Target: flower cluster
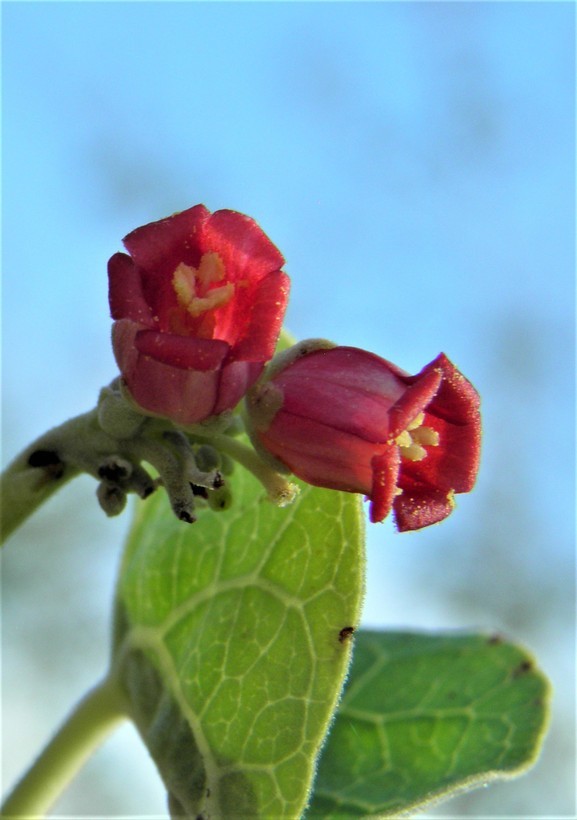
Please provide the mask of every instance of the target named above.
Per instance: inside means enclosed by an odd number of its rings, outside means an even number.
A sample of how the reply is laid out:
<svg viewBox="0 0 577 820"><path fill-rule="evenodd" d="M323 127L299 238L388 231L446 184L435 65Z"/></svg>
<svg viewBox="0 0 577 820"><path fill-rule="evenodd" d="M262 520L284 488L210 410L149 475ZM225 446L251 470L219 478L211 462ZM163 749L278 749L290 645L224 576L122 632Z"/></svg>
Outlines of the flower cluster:
<svg viewBox="0 0 577 820"><path fill-rule="evenodd" d="M123 240L129 255L117 252L109 262L110 307L114 321L112 339L123 390L135 408L191 432L217 417L226 418L245 396L249 433L259 459L276 473L290 472L311 485L366 495L370 500L370 519L382 521L392 510L399 531L415 530L443 520L454 508L454 494L470 491L475 483L480 453L479 394L443 353L413 376L370 352L316 340L301 343L273 358L288 301L289 286L282 255L252 219L227 209L211 213L201 204L182 212L136 229Z"/></svg>

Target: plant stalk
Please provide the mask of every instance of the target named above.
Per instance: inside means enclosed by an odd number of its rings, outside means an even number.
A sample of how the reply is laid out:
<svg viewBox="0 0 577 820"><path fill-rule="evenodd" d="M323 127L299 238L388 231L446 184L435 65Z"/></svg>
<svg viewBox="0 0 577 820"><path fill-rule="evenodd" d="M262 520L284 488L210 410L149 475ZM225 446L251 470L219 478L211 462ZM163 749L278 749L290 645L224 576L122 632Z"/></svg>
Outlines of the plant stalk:
<svg viewBox="0 0 577 820"><path fill-rule="evenodd" d="M85 761L106 738L117 724L127 716L126 703L116 679L111 676L106 678L86 695L75 708L56 734L7 798L1 809L0 818L42 818L72 779Z"/></svg>
<svg viewBox="0 0 577 820"><path fill-rule="evenodd" d="M41 436L16 457L0 475L0 543L4 542L17 528L60 488L81 472L80 467L72 464L65 464L58 461L59 453L64 443L71 438L84 438L95 421L96 411L92 411L69 420ZM32 465L29 460L40 452L47 464ZM52 453L53 462L49 461Z"/></svg>

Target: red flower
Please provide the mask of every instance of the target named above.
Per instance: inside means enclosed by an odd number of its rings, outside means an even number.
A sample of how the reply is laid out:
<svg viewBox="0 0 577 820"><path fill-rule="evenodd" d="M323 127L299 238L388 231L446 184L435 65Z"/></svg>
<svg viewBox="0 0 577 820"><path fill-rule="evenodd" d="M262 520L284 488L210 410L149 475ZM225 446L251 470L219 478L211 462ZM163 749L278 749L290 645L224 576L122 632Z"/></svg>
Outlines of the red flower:
<svg viewBox="0 0 577 820"><path fill-rule="evenodd" d="M262 452L270 454L301 479L313 485L352 492L362 492L370 498L370 520L381 521L393 509L398 529L402 531L418 529L440 521L449 515L454 505L453 494L471 491L478 469L480 446L479 398L474 388L442 353L418 374L411 376L387 361L360 349L345 347L312 350L303 342L289 357L286 364L276 367L273 361L270 379L254 387L247 396L256 447Z"/></svg>
<svg viewBox="0 0 577 820"><path fill-rule="evenodd" d="M109 261L109 302L114 321L112 336L114 353L126 387L136 404L151 414L169 418L178 424L191 425L233 408L259 376L265 363L272 357L281 327L289 291L289 279L281 269L285 259L252 219L234 211L220 210L212 214L201 204L172 216L136 229L123 239L130 256L117 252Z"/></svg>

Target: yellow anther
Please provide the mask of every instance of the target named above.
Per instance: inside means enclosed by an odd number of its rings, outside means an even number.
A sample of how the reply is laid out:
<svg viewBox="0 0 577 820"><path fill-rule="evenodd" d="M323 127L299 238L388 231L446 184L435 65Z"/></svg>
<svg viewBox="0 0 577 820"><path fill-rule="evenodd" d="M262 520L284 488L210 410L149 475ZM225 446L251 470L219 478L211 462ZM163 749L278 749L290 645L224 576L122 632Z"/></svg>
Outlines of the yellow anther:
<svg viewBox="0 0 577 820"><path fill-rule="evenodd" d="M180 263L174 272L173 277L173 286L178 298L179 303L185 307L189 304L194 297L196 292L196 269L187 265Z"/></svg>
<svg viewBox="0 0 577 820"><path fill-rule="evenodd" d="M408 431L412 431L421 426L424 420L424 412L420 412L415 418L406 428Z"/></svg>
<svg viewBox="0 0 577 820"><path fill-rule="evenodd" d="M412 431L412 437L413 441L421 445L438 446L439 442L439 433L431 428L426 426L422 426Z"/></svg>
<svg viewBox="0 0 577 820"><path fill-rule="evenodd" d="M210 285L223 279L225 275L224 265L219 255L213 252L209 252L201 257L199 269L180 263L174 272L172 282L179 303L191 316L195 318L208 311L226 304L234 294L235 286L231 282L219 287L211 288Z"/></svg>
<svg viewBox="0 0 577 820"><path fill-rule="evenodd" d="M219 255L213 251L205 254L201 257L200 264L196 275L199 282L206 287L213 282L221 281L225 275L225 270L224 265Z"/></svg>
<svg viewBox="0 0 577 820"><path fill-rule="evenodd" d="M218 307L227 303L234 293L234 285L228 282L226 285L210 290L206 296L193 298L187 306L187 311L191 316L196 317L207 311Z"/></svg>
<svg viewBox="0 0 577 820"><path fill-rule="evenodd" d="M395 442L399 447L402 458L412 461L422 461L427 455L426 446L438 446L439 442L439 436L438 432L427 426L422 426L426 415L422 412L396 437Z"/></svg>
<svg viewBox="0 0 577 820"><path fill-rule="evenodd" d="M413 441L411 434L406 430L396 437L395 442L399 447L406 448L410 447L412 445Z"/></svg>
<svg viewBox="0 0 577 820"><path fill-rule="evenodd" d="M408 447L402 446L400 448L402 457L407 459L411 461L421 461L426 457L427 453L424 447L417 444L412 444Z"/></svg>

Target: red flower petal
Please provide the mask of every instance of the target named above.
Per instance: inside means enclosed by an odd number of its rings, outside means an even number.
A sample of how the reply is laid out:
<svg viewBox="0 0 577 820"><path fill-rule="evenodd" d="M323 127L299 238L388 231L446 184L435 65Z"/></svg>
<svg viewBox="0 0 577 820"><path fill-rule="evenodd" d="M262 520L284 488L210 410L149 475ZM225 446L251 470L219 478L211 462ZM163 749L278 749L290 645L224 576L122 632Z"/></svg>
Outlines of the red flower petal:
<svg viewBox="0 0 577 820"><path fill-rule="evenodd" d="M197 266L202 255L195 237L200 235L203 224L211 214L203 205L198 205L161 220L144 225L129 233L122 241L136 264L148 272L153 272L158 276L171 275L181 261Z"/></svg>
<svg viewBox="0 0 577 820"><path fill-rule="evenodd" d="M379 444L386 442L390 438L389 421L390 406L407 390L400 378L398 369L371 353L356 348L336 347L329 349L315 351L297 360L273 379L275 384L285 392L285 408L294 414L317 420L334 428Z"/></svg>
<svg viewBox="0 0 577 820"><path fill-rule="evenodd" d="M396 497L393 503L395 522L399 531L402 532L419 529L437 523L445 518L452 512L454 505L451 494L435 488L429 488L419 491L405 491Z"/></svg>
<svg viewBox="0 0 577 820"><path fill-rule="evenodd" d="M108 265L109 287L109 301L112 319L130 319L136 322L151 327L155 326L151 310L144 298L142 290L141 272L130 257L122 253L116 253L110 259Z"/></svg>
<svg viewBox="0 0 577 820"><path fill-rule="evenodd" d="M411 385L406 387L404 393L390 410L390 435L391 439L395 438L406 429L409 424L415 419L417 415L425 410L436 395L442 379L442 371L428 368L418 376L410 378Z"/></svg>
<svg viewBox="0 0 577 820"><path fill-rule="evenodd" d="M283 271L277 271L267 275L258 285L253 294L250 302L245 305L245 329L239 332L237 323L238 340L232 352L232 358L236 360L255 361L267 361L273 356L281 329L290 291L290 279ZM235 315L239 312L237 308Z"/></svg>
<svg viewBox="0 0 577 820"><path fill-rule="evenodd" d="M207 340L181 336L149 330L141 330L136 334L135 345L138 352L165 364L182 369L205 371L216 370L220 368L229 350L229 344L220 340Z"/></svg>
<svg viewBox="0 0 577 820"><path fill-rule="evenodd" d="M231 210L220 210L215 212L202 224L200 240L204 251L209 250L218 253L224 263L227 274L227 280L234 282L247 278L252 281L262 279L268 274L281 268L285 261L281 253L252 218Z"/></svg>
<svg viewBox="0 0 577 820"><path fill-rule="evenodd" d="M465 424L472 423L480 428L480 418L479 414L480 400L479 395L472 385L442 352L437 358L423 369L422 373L432 370L442 370L442 381L438 392L429 409L431 413L454 424ZM413 378L420 378L420 375Z"/></svg>
<svg viewBox="0 0 577 820"><path fill-rule="evenodd" d="M436 430L439 435L439 446L427 448L427 457L421 461L413 462L404 460L398 486L409 489L421 488L426 485L436 487L445 492L451 490L461 493L470 491L474 485L479 466L480 444L480 423L474 423L459 425L448 423L426 412L424 425Z"/></svg>
<svg viewBox="0 0 577 820"><path fill-rule="evenodd" d="M437 487L440 491L453 490L457 492L468 492L473 488L479 467L481 440L480 398L477 392L470 382L461 374L444 354L440 354L435 360L425 367L415 379L430 378L431 373L442 372L442 379L435 395L426 408L424 424L439 432L439 447L430 447L426 458L419 462L404 462L399 486L411 488L426 485Z"/></svg>
<svg viewBox="0 0 577 820"><path fill-rule="evenodd" d="M397 493L397 482L400 464L400 455L398 446L390 444L382 454L374 457L371 462L373 473L373 479L370 497L371 501L369 513L371 522L375 523L381 521L389 514Z"/></svg>
<svg viewBox="0 0 577 820"><path fill-rule="evenodd" d="M190 425L200 422L213 415L218 395L220 371L212 370L208 371L186 370L168 365L146 356L139 355L135 369L124 374L124 379L133 399L150 414L170 418L175 424Z"/></svg>
<svg viewBox="0 0 577 820"><path fill-rule="evenodd" d="M328 488L368 494L371 490L372 480L370 462L375 446L357 437L339 433L326 425L281 411L275 418L267 431L260 433L259 437L266 449L274 455L301 479L311 484Z"/></svg>
<svg viewBox="0 0 577 820"><path fill-rule="evenodd" d="M217 415L228 409L234 408L258 378L264 367L263 362L233 361L228 361L222 367L217 400L213 413Z"/></svg>

